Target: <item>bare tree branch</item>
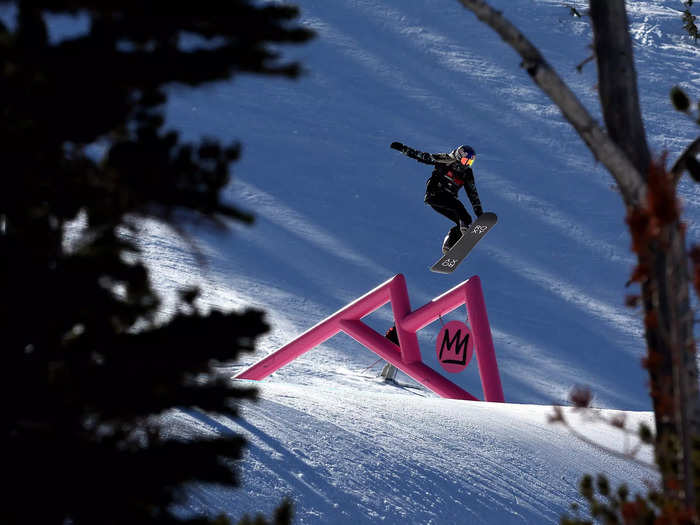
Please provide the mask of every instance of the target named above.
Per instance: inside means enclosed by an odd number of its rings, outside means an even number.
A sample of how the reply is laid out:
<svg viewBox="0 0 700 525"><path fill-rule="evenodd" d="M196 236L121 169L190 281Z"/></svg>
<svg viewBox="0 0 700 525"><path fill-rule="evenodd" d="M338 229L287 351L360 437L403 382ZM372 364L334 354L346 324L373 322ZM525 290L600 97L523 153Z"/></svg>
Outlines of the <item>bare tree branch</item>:
<svg viewBox="0 0 700 525"><path fill-rule="evenodd" d="M580 74L582 72L583 68L587 63L592 61L595 60L595 55L591 55L585 59L579 64L575 67Z"/></svg>
<svg viewBox="0 0 700 525"><path fill-rule="evenodd" d="M482 0L459 0L462 5L474 13L477 17L497 32L505 42L511 46L523 59L521 65L538 85L560 109L565 118L569 121L596 157L610 172L616 181L627 205L633 206L643 201L646 190L642 176L624 153L597 124L586 109L531 42L499 12Z"/></svg>
<svg viewBox="0 0 700 525"><path fill-rule="evenodd" d="M641 448L641 441L630 450L619 451L601 444L579 432L572 426L561 407L555 407L555 415L549 419L553 423L562 425L567 429L570 434L580 441L585 443L601 451L621 459L630 461L651 471L658 472L658 467L654 464L638 458L637 455ZM601 421L609 424L604 418L600 418Z"/></svg>

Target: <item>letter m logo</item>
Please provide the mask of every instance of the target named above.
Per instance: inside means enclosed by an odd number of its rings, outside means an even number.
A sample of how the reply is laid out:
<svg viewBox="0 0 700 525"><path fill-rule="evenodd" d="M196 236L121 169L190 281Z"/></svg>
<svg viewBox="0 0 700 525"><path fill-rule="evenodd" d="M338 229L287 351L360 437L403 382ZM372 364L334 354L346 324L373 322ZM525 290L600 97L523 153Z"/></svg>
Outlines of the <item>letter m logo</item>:
<svg viewBox="0 0 700 525"><path fill-rule="evenodd" d="M443 337L439 353L439 362L447 364L465 365L467 360L467 347L470 336L468 330L462 339L462 329L457 329L454 337L450 338L450 331L447 329L443 331Z"/></svg>

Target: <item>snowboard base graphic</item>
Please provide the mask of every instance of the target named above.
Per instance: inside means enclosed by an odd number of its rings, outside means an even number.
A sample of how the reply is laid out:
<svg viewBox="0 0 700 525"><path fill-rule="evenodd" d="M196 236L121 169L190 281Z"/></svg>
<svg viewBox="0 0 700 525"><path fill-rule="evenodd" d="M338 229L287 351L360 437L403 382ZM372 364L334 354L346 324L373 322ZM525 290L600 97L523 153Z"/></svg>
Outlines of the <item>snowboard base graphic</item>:
<svg viewBox="0 0 700 525"><path fill-rule="evenodd" d="M497 217L495 213L487 212L481 215L477 220L470 224L469 228L453 247L436 262L430 269L433 272L447 274L452 273L466 257L474 246L488 233L497 222Z"/></svg>

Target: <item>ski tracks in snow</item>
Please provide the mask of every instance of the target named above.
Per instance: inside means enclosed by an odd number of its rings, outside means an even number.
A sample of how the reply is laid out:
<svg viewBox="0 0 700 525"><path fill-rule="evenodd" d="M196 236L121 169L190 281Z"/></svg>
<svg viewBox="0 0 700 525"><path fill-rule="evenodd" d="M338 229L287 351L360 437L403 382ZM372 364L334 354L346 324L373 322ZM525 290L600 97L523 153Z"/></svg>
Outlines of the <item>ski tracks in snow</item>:
<svg viewBox="0 0 700 525"><path fill-rule="evenodd" d="M245 422L188 411L183 417L199 432L243 434L251 443L242 468L256 480L254 487L243 484L243 491L220 495L199 486L193 487L193 503L216 509L238 511L272 496L294 495L298 524L323 523L436 523L555 523L571 501L576 500L580 463L594 469L613 466L612 479L639 479L630 474L639 470L632 464L600 455L599 451L572 439L563 429L545 424L549 407L503 405L422 398L406 395L387 396L370 392L359 393L339 387L334 389L270 384L262 388L262 401L242 409ZM604 443L611 444L609 432L603 430Z"/></svg>
<svg viewBox="0 0 700 525"><path fill-rule="evenodd" d="M250 183L237 180L232 184L232 190L237 200L257 210L260 216L272 222L279 227L300 238L320 251L374 274L385 275L390 274L389 270L377 264L372 260L359 254L339 239L337 235L331 234L309 220L299 212L287 206L277 198ZM306 268L308 273L309 261L298 261L300 267ZM258 243L261 248L270 244L269 240L259 240ZM296 261L288 261L290 265ZM314 270L318 269L313 265Z"/></svg>
<svg viewBox="0 0 700 525"><path fill-rule="evenodd" d="M640 320L631 315L624 313L622 307L616 307L597 299L582 289L548 271L520 255L514 255L505 249L490 245L483 248L491 254L494 261L516 271L523 277L529 280L594 318L603 322L623 337L638 340L643 336Z"/></svg>

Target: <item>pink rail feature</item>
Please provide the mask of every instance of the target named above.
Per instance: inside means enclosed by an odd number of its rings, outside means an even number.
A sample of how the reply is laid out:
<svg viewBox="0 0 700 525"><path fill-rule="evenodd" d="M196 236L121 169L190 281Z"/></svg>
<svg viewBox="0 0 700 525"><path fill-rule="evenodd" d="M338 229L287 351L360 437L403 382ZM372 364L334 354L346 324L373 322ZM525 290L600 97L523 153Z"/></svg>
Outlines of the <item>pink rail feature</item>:
<svg viewBox="0 0 700 525"><path fill-rule="evenodd" d="M261 380L306 352L342 331L415 380L443 398L477 400L473 395L422 362L417 332L443 315L465 304L475 342L478 367L485 400L495 402L505 402L480 280L476 275L415 311L411 310L405 279L402 274L398 274L366 294L317 324L291 342L239 373L235 378ZM386 304L390 301L400 346L396 345L364 323L361 319Z"/></svg>

